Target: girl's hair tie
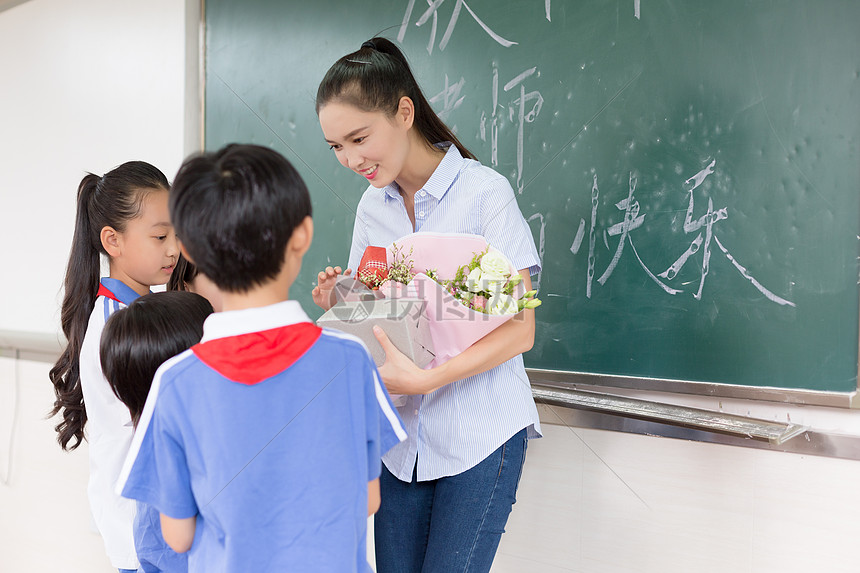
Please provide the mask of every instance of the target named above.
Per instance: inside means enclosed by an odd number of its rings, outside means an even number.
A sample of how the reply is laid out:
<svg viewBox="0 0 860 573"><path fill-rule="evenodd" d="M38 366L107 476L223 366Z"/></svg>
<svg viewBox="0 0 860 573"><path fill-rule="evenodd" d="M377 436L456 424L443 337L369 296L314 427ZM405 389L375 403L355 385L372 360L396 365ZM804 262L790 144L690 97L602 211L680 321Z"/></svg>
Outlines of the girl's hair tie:
<svg viewBox="0 0 860 573"><path fill-rule="evenodd" d="M372 40L369 40L364 42L361 46L362 50L364 48L369 48L374 50L378 49L377 48L375 44Z"/></svg>

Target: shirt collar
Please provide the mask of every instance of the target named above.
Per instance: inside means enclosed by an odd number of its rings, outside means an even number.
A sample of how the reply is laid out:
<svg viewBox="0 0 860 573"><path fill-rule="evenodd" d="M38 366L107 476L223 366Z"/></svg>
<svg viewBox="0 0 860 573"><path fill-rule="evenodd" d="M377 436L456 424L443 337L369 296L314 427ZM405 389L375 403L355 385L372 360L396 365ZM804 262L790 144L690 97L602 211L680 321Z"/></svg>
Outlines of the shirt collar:
<svg viewBox="0 0 860 573"><path fill-rule="evenodd" d="M127 285L118 279L103 277L100 281L99 295L106 296L127 306L137 299L140 295Z"/></svg>
<svg viewBox="0 0 860 573"><path fill-rule="evenodd" d="M429 179L422 189L438 200L442 198L457 177L461 169L464 160L457 147L450 142L442 142L434 145L441 149L446 149L446 154ZM396 182L393 182L382 189L386 195L386 200L396 199L400 199L399 188Z"/></svg>
<svg viewBox="0 0 860 573"><path fill-rule="evenodd" d="M310 320L297 301L289 300L266 306L233 311L225 311L212 314L204 321L204 331L201 343L216 339L270 330L302 322L310 322Z"/></svg>

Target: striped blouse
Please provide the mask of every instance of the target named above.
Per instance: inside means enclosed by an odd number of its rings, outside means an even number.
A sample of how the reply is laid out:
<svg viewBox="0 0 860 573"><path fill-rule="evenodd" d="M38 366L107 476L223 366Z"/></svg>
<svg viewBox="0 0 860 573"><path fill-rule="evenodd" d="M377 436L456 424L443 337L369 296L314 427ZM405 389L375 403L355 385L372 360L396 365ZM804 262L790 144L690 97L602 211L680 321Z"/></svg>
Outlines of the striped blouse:
<svg viewBox="0 0 860 573"><path fill-rule="evenodd" d="M539 421L521 354L490 370L447 385L427 395L410 396L398 410L408 433L408 439L391 449L382 460L394 476L405 482L411 481L417 458L417 480L424 481L459 474L475 466L521 429L528 428L529 438L541 437ZM445 142L438 146L447 148L446 155L424 187L416 193L414 204L415 226L414 231L396 182L383 188L368 187L358 205L348 268L356 269L366 246L387 246L403 236L419 231L466 233L480 235L509 258L517 269L528 269L533 276L540 270L540 263L531 231L519 208L510 184L506 178L476 161L463 158L455 146ZM464 253L464 257L471 258L471 253Z"/></svg>

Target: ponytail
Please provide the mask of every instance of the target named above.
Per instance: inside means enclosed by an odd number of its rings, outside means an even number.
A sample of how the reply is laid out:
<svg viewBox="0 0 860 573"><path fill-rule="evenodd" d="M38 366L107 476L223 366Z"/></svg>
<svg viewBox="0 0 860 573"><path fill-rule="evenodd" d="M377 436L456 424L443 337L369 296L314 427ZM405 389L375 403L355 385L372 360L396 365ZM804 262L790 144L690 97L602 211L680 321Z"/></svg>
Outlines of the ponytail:
<svg viewBox="0 0 860 573"><path fill-rule="evenodd" d="M111 226L119 232L124 230L127 222L139 214L141 204L146 195L153 190L167 190L169 186L165 176L156 168L144 162L128 162L101 177L87 173L78 186L75 227L64 283L64 295L61 313L61 327L69 343L49 373L56 397L50 416L62 413L62 419L55 427L59 444L64 450L75 450L84 438L84 429L87 419L80 379L80 353L89 320L98 292L100 276L100 253L106 253L99 237L104 226Z"/></svg>
<svg viewBox="0 0 860 573"><path fill-rule="evenodd" d="M58 440L62 448L72 450L81 444L86 417L79 373L79 355L88 322L95 300L99 282L100 268L99 251L92 245L87 207L100 179L95 175L89 174L83 178L78 188L75 226L71 250L64 283L65 290L61 314L62 329L69 343L49 373L56 395L51 417L61 411L63 419L55 428L58 433ZM71 445L67 445L73 439L77 440Z"/></svg>
<svg viewBox="0 0 860 573"><path fill-rule="evenodd" d="M319 86L316 99L316 110L318 114L321 108L332 101L347 103L365 112L381 111L390 117L394 115L402 97L410 97L415 109L414 127L429 146L448 140L456 146L462 156L471 159L477 159L459 140L443 121L437 116L417 83L404 54L389 39L377 37L362 44L360 49L339 59L328 71Z"/></svg>

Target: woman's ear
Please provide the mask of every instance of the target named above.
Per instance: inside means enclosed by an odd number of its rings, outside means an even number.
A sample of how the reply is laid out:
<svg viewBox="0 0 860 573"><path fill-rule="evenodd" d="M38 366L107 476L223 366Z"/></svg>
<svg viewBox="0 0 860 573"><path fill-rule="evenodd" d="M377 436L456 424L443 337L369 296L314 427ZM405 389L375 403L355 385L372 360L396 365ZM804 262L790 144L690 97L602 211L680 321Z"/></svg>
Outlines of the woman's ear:
<svg viewBox="0 0 860 573"><path fill-rule="evenodd" d="M402 96L399 101L397 110L395 115L399 122L407 129L411 128L414 122L415 115L414 102L407 96Z"/></svg>
<svg viewBox="0 0 860 573"><path fill-rule="evenodd" d="M100 235L100 240L103 248L110 257L118 257L121 253L121 234L112 227L106 226L102 228Z"/></svg>

